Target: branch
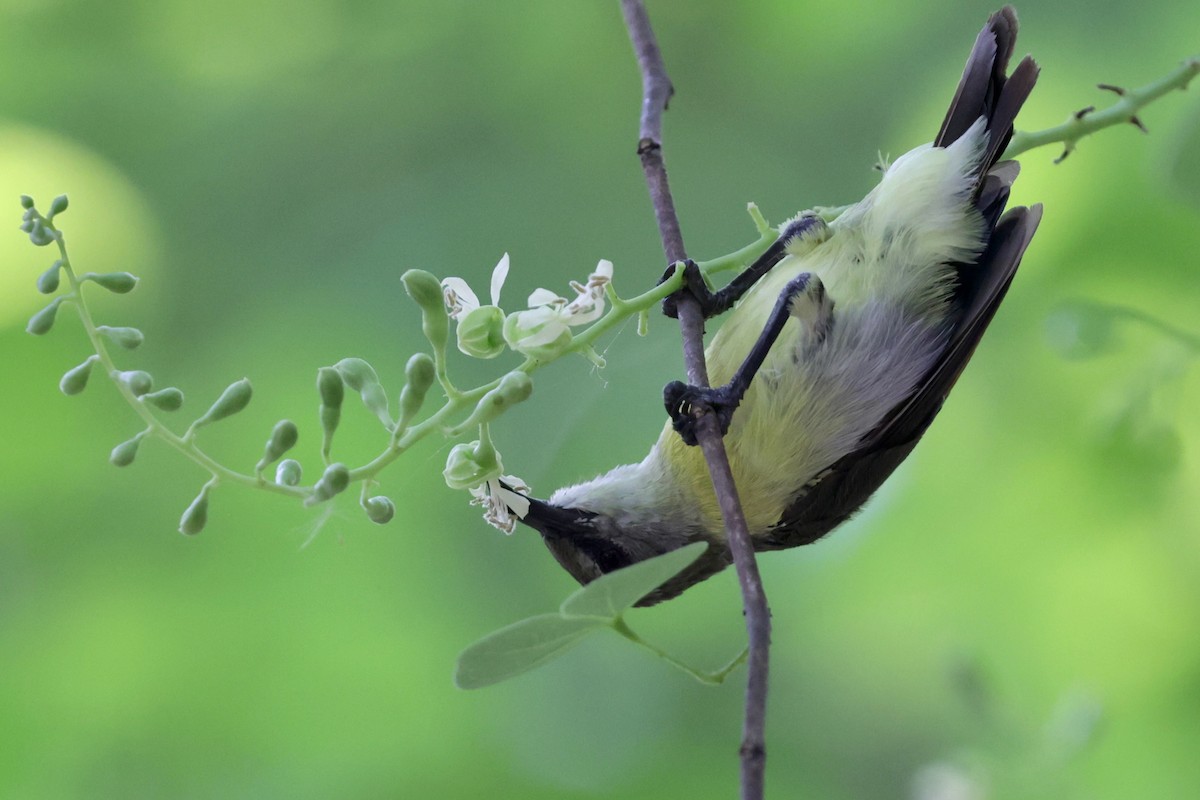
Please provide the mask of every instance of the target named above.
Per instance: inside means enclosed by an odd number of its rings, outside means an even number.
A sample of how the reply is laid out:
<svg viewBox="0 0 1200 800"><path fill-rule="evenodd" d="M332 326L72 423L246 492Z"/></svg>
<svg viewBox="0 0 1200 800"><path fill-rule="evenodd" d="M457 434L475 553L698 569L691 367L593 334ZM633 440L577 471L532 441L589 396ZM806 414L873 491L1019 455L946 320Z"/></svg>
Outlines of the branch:
<svg viewBox="0 0 1200 800"><path fill-rule="evenodd" d="M1117 94L1118 100L1111 106L1101 111L1089 106L1075 113L1063 124L1036 132L1016 131L1002 158L1011 159L1029 150L1052 143L1063 143L1063 153L1054 162L1059 163L1074 150L1079 140L1104 128L1128 122L1144 132L1148 131L1138 116L1140 109L1171 91L1186 89L1189 83L1200 71L1200 57L1192 57L1171 73L1159 80L1138 89L1128 90L1109 84L1099 84L1098 88Z"/></svg>
<svg viewBox="0 0 1200 800"><path fill-rule="evenodd" d="M762 800L765 763L765 723L770 641L770 614L746 523L721 435L715 417L709 413L698 420L698 439L705 456L722 515L742 594L747 628L749 652L746 703L741 748L741 797L745 800ZM667 178L661 143L662 116L673 90L642 0L621 0L622 11L643 78L643 95L638 150L668 263L677 264L686 261L686 253ZM689 382L702 386L709 385L703 350L704 321L697 301L684 291L680 293L677 305Z"/></svg>

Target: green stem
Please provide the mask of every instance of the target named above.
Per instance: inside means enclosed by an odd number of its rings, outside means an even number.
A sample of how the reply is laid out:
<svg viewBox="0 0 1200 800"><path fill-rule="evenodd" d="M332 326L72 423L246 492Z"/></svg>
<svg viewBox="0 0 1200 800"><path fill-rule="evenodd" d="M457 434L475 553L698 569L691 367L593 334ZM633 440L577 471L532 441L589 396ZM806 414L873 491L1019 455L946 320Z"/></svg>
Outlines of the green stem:
<svg viewBox="0 0 1200 800"><path fill-rule="evenodd" d="M622 616L618 616L611 623L613 629L628 640L648 650L692 677L699 682L708 685L721 685L730 673L745 661L748 655L748 648L744 649L741 653L725 666L718 670L710 672L696 669L676 659L658 647L644 640L628 627Z"/></svg>
<svg viewBox="0 0 1200 800"><path fill-rule="evenodd" d="M1079 140L1104 128L1123 123L1131 123L1145 130L1137 116L1138 111L1151 102L1174 90L1186 88L1188 84L1200 71L1200 57L1192 57L1167 76L1143 87L1132 90L1125 90L1101 84L1101 87L1117 93L1120 97L1112 106L1097 112L1091 107L1078 112L1061 125L1035 132L1016 131L1002 158L1010 159L1035 148L1059 142L1064 146L1063 154L1056 160L1060 161L1074 150Z"/></svg>

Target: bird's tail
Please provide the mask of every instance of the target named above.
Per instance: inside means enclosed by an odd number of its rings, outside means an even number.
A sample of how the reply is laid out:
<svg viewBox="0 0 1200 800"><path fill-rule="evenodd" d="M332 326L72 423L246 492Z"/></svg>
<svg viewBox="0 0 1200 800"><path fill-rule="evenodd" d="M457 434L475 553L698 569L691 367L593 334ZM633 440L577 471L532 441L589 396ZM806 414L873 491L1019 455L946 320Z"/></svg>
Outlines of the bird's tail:
<svg viewBox="0 0 1200 800"><path fill-rule="evenodd" d="M986 118L989 138L980 166L980 176L987 175L998 161L1011 139L1015 117L1036 83L1039 67L1033 59L1027 56L1021 60L1010 76L1006 72L1014 49L1018 28L1016 12L1011 6L1005 6L990 17L976 39L955 94L934 143L938 147L948 146L957 140L981 117Z"/></svg>

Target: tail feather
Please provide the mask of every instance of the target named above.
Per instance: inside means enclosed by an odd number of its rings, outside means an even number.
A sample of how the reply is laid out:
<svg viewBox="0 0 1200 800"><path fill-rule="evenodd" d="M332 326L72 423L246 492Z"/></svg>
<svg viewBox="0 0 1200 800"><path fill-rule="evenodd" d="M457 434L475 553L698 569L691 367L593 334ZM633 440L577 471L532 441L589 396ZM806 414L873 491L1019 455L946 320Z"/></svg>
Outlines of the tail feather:
<svg viewBox="0 0 1200 800"><path fill-rule="evenodd" d="M934 143L935 146L944 147L956 142L981 116L987 119L989 139L980 168L980 175L986 174L999 159L1011 138L1016 114L1031 92L1038 75L1038 65L1029 57L1023 58L1011 76L1006 74L1015 45L1018 28L1016 12L1011 6L1006 6L991 16L979 34L966 63L963 74Z"/></svg>

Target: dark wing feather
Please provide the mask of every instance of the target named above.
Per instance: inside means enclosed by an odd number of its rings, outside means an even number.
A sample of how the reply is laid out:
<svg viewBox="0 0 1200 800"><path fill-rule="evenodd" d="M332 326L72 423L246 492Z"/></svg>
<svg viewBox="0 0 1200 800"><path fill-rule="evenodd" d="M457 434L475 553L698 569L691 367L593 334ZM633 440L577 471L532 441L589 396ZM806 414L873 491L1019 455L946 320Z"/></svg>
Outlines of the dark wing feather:
<svg viewBox="0 0 1200 800"><path fill-rule="evenodd" d="M988 120L989 140L980 167L974 202L989 228L988 244L976 263L955 265L959 281L954 298L959 310L944 352L910 397L895 407L856 447L808 483L765 536L755 538L757 549L779 549L812 543L852 515L912 451L933 420L973 352L1005 294L1041 218L1041 206L1003 211L1020 167L1014 162L997 163L1011 137L1015 117L1037 80L1038 67L1030 58L1023 59L1010 77L1005 75L1014 47L1018 27L1015 12L1007 6L992 16L978 36L934 145L947 147L964 134L981 116Z"/></svg>
<svg viewBox="0 0 1200 800"><path fill-rule="evenodd" d="M858 509L909 454L926 431L965 366L1004 297L1041 218L1041 205L1013 209L1001 219L976 267L981 275L941 358L909 400L897 407L854 451L844 456L807 486L766 535L756 539L756 550L781 549L812 543L850 517Z"/></svg>

